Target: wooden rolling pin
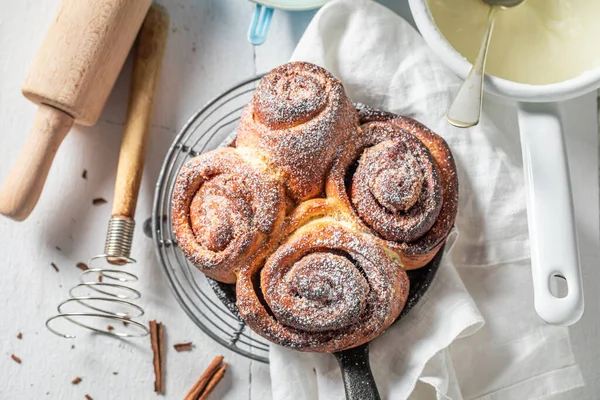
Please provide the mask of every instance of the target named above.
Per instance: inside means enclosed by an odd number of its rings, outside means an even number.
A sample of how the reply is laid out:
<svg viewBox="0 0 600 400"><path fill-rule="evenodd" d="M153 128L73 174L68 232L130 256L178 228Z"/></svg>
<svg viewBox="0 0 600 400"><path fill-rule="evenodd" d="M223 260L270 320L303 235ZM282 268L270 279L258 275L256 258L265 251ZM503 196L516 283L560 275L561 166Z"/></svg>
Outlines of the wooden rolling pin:
<svg viewBox="0 0 600 400"><path fill-rule="evenodd" d="M28 217L39 199L51 164L60 144L73 124L93 125L98 119L149 8L152 0L63 0L53 23L39 51L22 89L23 95L40 106L29 136L0 193L0 213L15 220L21 221Z"/></svg>
<svg viewBox="0 0 600 400"><path fill-rule="evenodd" d="M129 257L133 235L134 217L141 180L145 157L147 140L153 112L155 95L161 70L163 56L169 29L169 17L163 7L153 4L149 11L140 31L136 46L133 66L127 115L120 152L115 187L111 220L109 224L105 254L111 256L107 259L114 264L124 264Z"/></svg>

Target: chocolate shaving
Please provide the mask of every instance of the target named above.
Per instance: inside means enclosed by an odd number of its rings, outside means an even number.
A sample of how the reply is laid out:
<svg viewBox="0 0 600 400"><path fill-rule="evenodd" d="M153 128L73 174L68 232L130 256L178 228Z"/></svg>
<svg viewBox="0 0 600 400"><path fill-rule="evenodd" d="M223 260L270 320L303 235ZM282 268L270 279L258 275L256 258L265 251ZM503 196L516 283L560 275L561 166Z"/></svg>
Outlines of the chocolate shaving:
<svg viewBox="0 0 600 400"><path fill-rule="evenodd" d="M102 205L108 203L106 202L108 201L103 198L94 198L92 202L93 205L96 206Z"/></svg>
<svg viewBox="0 0 600 400"><path fill-rule="evenodd" d="M78 262L75 266L83 271L85 271L89 269L88 265L82 262Z"/></svg>
<svg viewBox="0 0 600 400"><path fill-rule="evenodd" d="M51 262L51 265L56 272L59 272L59 270L57 266L54 262Z"/></svg>
<svg viewBox="0 0 600 400"><path fill-rule="evenodd" d="M73 379L71 383L74 385L75 385L79 384L82 380L82 378L78 377L77 377Z"/></svg>
<svg viewBox="0 0 600 400"><path fill-rule="evenodd" d="M22 339L22 334L20 331L16 337L19 339Z"/></svg>
<svg viewBox="0 0 600 400"><path fill-rule="evenodd" d="M151 343L153 354L153 361L155 377L155 392L159 394L164 394L163 379L163 360L164 338L164 325L161 323L157 323L156 319L149 322L150 330Z"/></svg>
<svg viewBox="0 0 600 400"><path fill-rule="evenodd" d="M21 364L22 360L17 356L13 354L12 353L11 357L13 360L19 364Z"/></svg>
<svg viewBox="0 0 600 400"><path fill-rule="evenodd" d="M180 343L176 344L173 346L176 351L179 352L185 351L189 351L192 349L193 343L191 342L187 342L185 343Z"/></svg>
<svg viewBox="0 0 600 400"><path fill-rule="evenodd" d="M213 360L184 398L184 400L196 400L205 399L222 378L224 375L227 365L223 363L224 356L216 356Z"/></svg>

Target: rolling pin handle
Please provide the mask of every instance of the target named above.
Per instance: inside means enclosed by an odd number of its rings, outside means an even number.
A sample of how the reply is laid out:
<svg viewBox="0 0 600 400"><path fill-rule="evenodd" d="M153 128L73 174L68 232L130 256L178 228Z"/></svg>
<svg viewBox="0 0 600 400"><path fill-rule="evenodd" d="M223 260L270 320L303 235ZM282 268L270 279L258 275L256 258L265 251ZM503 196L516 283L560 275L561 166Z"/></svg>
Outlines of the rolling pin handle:
<svg viewBox="0 0 600 400"><path fill-rule="evenodd" d="M37 203L45 183L51 165L55 155L61 143L73 124L73 117L60 110L48 105L41 104L36 115L32 129L16 162L9 174L0 192L0 214L17 221L22 221L27 218Z"/></svg>

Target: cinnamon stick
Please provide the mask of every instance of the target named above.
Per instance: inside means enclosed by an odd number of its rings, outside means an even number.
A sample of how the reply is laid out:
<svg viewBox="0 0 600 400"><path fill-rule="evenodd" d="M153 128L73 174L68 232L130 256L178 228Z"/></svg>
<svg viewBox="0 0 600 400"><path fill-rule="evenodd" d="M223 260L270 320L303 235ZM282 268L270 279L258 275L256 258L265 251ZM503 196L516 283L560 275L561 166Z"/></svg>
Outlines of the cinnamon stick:
<svg viewBox="0 0 600 400"><path fill-rule="evenodd" d="M197 399L200 400L206 400L214 388L220 381L223 377L224 375L228 364L224 363L217 371L210 380L207 385L201 396Z"/></svg>
<svg viewBox="0 0 600 400"><path fill-rule="evenodd" d="M198 400L203 393L208 384L216 373L220 370L224 357L222 356L216 356L213 360L202 374L198 380L193 386L183 400Z"/></svg>
<svg viewBox="0 0 600 400"><path fill-rule="evenodd" d="M159 394L164 394L163 379L163 373L162 369L163 363L163 353L164 327L162 323L157 323L156 319L149 322L150 328L151 343L153 354L153 361L155 376L155 392Z"/></svg>

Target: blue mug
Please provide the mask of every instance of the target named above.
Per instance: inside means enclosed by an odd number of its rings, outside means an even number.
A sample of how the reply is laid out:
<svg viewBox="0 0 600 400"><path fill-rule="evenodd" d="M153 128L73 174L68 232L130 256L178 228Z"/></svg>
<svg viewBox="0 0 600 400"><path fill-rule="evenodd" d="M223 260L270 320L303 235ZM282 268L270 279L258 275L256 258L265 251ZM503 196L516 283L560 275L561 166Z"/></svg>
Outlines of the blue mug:
<svg viewBox="0 0 600 400"><path fill-rule="evenodd" d="M253 0L256 4L249 29L248 34L248 39L253 45L257 46L263 44L266 39L268 31L275 8L294 11L309 10L318 8L330 0Z"/></svg>

